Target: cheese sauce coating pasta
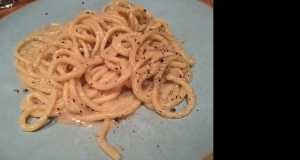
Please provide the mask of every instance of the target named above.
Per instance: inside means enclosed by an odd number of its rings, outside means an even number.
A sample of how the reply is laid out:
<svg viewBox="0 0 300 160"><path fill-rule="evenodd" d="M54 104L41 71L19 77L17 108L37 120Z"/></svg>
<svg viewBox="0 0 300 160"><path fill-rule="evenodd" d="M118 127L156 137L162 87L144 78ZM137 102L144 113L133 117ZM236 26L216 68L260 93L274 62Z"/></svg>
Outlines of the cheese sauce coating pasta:
<svg viewBox="0 0 300 160"><path fill-rule="evenodd" d="M190 113L195 104L195 96L192 88L189 83L191 75L191 65L195 62L185 54L181 45L170 31L167 23L163 19L153 17L151 13L138 4L129 3L124 0L118 0L105 5L99 13L91 10L86 10L79 13L74 20L61 24L56 24L34 31L22 40L13 50L15 57L14 64L18 72L18 77L23 84L30 88L31 92L22 100L21 105L22 112L18 121L22 131L34 131L43 126L47 119L52 117L61 123L74 123L80 125L88 125L92 122L104 121L97 135L97 141L102 150L113 159L120 159L121 155L105 141L105 137L110 121L116 118L124 118L136 111L139 106L143 103L147 108L156 112L162 116L170 119L183 117ZM183 109L176 111L172 109L186 98L188 102ZM36 121L30 124L25 121L29 117L37 117Z"/></svg>

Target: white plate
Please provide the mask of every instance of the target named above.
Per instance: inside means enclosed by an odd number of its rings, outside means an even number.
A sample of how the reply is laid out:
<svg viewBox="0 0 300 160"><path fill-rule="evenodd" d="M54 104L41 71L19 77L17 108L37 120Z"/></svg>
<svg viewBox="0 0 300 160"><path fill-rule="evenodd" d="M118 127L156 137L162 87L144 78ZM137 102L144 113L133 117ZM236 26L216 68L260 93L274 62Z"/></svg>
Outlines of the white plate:
<svg viewBox="0 0 300 160"><path fill-rule="evenodd" d="M151 1L147 0L132 0L129 2L137 2L153 14L154 17L160 17L167 21L171 30L179 40L185 42L185 50L188 55L194 57L196 62L192 69L192 77L191 82L196 94L196 105L193 111L187 116L181 119L171 120L164 118L142 106L137 111L134 115L120 123L117 128L111 129L107 135L107 139L110 144L120 150L124 160L147 159L181 160L186 159L192 160L200 159L213 149L213 9L202 3L197 0L155 0ZM88 128L81 127L73 125L63 125L53 121L42 129L35 132L23 132L19 127L17 121L21 111L19 105L24 93L18 93L13 90L16 89L23 90L16 76L16 70L13 64L14 57L12 51L15 45L28 33L41 27L48 25L52 22L64 22L75 17L78 12L88 9L93 9L99 11L103 5L109 2L109 0L66 0L62 1L58 0L39 0L28 5L20 9L0 20L0 95L1 99L0 112L0 159L3 160L31 159L29 160L48 159L111 159L97 146L96 134L101 124Z"/></svg>

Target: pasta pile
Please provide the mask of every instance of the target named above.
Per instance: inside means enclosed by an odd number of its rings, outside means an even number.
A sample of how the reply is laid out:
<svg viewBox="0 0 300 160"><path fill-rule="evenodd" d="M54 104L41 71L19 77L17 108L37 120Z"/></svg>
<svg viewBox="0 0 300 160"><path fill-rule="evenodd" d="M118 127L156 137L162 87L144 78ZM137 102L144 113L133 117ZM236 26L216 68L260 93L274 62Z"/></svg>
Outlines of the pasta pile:
<svg viewBox="0 0 300 160"><path fill-rule="evenodd" d="M72 123L84 125L97 121L104 121L97 135L98 145L113 159L120 159L121 155L106 142L105 138L110 120L117 118L124 118L134 112L142 103L148 108L167 118L180 118L190 113L195 104L195 96L193 90L189 84L191 73L190 67L195 62L185 54L180 44L169 30L168 25L164 20L152 17L151 13L139 5L129 3L124 0L118 0L105 5L99 13L89 10L79 13L74 20L63 24L56 24L37 30L30 34L15 47L14 51L15 59L14 64L18 71L18 79L30 89L30 93L22 100L21 107L23 111L19 118L19 125L23 131L34 131L43 126L47 119L53 117L60 123ZM176 112L174 108L187 97L187 105L182 109ZM26 120L29 116L38 118L34 123L28 124Z"/></svg>

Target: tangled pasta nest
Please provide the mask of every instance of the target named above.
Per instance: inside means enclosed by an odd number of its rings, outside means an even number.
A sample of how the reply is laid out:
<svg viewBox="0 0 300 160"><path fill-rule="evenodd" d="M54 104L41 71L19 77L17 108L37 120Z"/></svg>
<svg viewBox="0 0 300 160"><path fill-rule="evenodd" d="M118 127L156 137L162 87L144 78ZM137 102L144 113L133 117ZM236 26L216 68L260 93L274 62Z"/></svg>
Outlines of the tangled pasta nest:
<svg viewBox="0 0 300 160"><path fill-rule="evenodd" d="M19 118L19 124L23 131L33 131L41 127L49 117L55 117L60 123L76 123L82 125L91 122L105 120L96 138L100 146L112 159L120 159L120 154L105 141L105 135L108 129L108 124L111 119L126 117L132 113L143 103L148 108L167 118L180 118L187 115L193 108L195 104L195 95L189 83L191 75L190 66L194 63L193 59L188 57L183 51L181 45L171 33L167 24L164 20L152 17L151 13L139 5L129 3L123 0L118 0L104 6L100 13L90 10L79 13L74 20L64 24L55 24L38 30L30 34L14 48L15 59L14 64L18 71L18 77L31 91L21 102L22 113ZM184 108L178 111L171 110L183 101L187 94L188 103ZM34 123L28 124L25 120L30 116L38 118Z"/></svg>

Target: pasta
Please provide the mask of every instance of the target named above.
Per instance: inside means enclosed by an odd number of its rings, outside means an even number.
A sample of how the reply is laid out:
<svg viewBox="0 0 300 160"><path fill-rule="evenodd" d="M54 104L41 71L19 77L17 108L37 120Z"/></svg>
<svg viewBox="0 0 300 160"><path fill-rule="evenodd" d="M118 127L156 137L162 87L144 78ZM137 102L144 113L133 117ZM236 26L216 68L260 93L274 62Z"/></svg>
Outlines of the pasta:
<svg viewBox="0 0 300 160"><path fill-rule="evenodd" d="M32 91L22 100L21 105L22 112L18 120L20 128L24 131L34 131L43 126L47 119L52 117L61 123L74 123L80 125L89 125L93 122L104 121L97 135L97 141L102 150L113 159L120 159L121 155L105 141L105 136L108 130L108 123L117 118L124 118L132 113L143 103L147 108L156 112L160 115L170 119L183 117L189 114L195 105L195 96L192 88L189 84L191 73L190 67L195 62L185 54L181 45L170 31L167 23L159 18L153 18L151 13L138 4L132 4L122 0L118 0L105 5L99 13L91 10L86 10L79 13L74 20L63 24L54 23L50 26L34 31L22 40L13 50L15 57L14 64L18 72L18 79ZM175 107L187 97L187 105L179 111L175 111ZM33 117L38 118L35 122L28 124L26 118Z"/></svg>

